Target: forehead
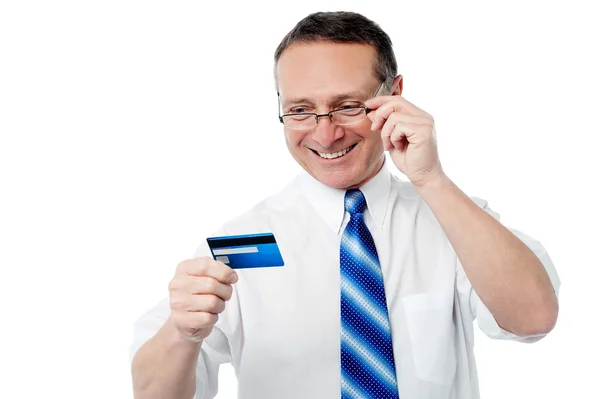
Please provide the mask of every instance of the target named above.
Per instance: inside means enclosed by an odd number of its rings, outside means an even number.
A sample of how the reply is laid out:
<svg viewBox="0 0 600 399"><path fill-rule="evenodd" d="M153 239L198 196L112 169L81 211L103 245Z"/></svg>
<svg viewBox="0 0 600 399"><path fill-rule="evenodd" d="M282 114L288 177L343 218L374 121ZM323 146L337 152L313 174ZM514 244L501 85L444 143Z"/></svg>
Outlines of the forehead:
<svg viewBox="0 0 600 399"><path fill-rule="evenodd" d="M374 72L376 57L376 52L374 48L367 44L320 42L294 44L285 50L281 56L277 65L278 86L283 102L291 98L306 97L318 99L326 99L344 93L369 90L377 82Z"/></svg>

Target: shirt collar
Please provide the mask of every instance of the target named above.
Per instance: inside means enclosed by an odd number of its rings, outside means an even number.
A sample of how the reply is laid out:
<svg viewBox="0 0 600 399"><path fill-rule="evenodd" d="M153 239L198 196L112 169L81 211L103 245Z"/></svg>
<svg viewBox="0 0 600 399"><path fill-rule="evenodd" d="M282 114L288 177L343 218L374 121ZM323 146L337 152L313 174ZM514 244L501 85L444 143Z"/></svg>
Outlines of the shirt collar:
<svg viewBox="0 0 600 399"><path fill-rule="evenodd" d="M346 190L333 188L323 184L305 171L303 171L301 176L302 188L302 193L330 228L339 235L345 213L344 204L344 199ZM377 226L382 227L386 217L391 187L391 175L387 165L388 161L384 158L383 166L375 176L359 188L364 195L367 203L367 209Z"/></svg>

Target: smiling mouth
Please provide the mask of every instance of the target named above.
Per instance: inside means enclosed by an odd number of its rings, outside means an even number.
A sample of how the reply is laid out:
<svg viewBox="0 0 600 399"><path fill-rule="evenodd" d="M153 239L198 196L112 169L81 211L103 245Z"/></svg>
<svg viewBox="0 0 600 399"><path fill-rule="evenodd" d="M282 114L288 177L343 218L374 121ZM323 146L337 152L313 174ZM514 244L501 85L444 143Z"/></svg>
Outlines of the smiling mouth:
<svg viewBox="0 0 600 399"><path fill-rule="evenodd" d="M314 153L320 156L321 158L326 159L336 159L342 157L351 151L357 144L354 144L349 147L337 152L329 153L319 152L311 149Z"/></svg>

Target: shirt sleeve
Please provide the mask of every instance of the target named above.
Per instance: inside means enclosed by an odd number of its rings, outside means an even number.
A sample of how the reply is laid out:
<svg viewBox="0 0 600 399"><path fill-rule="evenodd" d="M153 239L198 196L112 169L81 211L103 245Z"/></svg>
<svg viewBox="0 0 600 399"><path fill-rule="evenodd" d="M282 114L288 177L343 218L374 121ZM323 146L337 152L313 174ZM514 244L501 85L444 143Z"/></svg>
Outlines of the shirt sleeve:
<svg viewBox="0 0 600 399"><path fill-rule="evenodd" d="M541 334L525 336L518 336L500 327L492 314L477 294L471 285L459 260L457 258L457 287L459 292L467 296L471 312L473 319L476 319L479 327L487 336L496 339L502 339L528 343L533 343L543 338L547 334ZM515 229L506 227L515 235L536 255L543 265L550 279L554 290L558 297L560 282L556 269L546 250L540 242L524 233ZM476 197L471 197L480 207L490 214L500 222L500 216L488 206L488 202Z"/></svg>
<svg viewBox="0 0 600 399"><path fill-rule="evenodd" d="M238 312L236 289L234 285L234 291L225 311L221 313L211 333L203 342L196 370L196 399L213 399L218 393L218 373L220 365L224 363L230 363L232 359L229 342L226 332L228 331L227 326ZM138 318L135 322L133 328L133 341L130 347L130 363L141 346L158 332L170 316L169 298L165 297L161 301ZM207 244L203 243L197 248L194 258L205 256L212 256Z"/></svg>

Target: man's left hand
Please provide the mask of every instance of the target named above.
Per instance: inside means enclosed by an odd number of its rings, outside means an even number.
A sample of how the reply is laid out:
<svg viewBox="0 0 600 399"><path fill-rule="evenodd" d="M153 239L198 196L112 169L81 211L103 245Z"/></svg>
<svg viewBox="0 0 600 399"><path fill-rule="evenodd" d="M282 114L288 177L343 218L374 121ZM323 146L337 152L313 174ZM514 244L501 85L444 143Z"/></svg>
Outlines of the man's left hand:
<svg viewBox="0 0 600 399"><path fill-rule="evenodd" d="M365 102L365 105L373 110L368 116L372 121L371 131L380 131L385 151L389 151L390 156L397 168L408 177L414 186L422 186L433 180L444 176L439 159L436 141L434 120L432 116L417 107L399 95L381 96L372 98Z"/></svg>

